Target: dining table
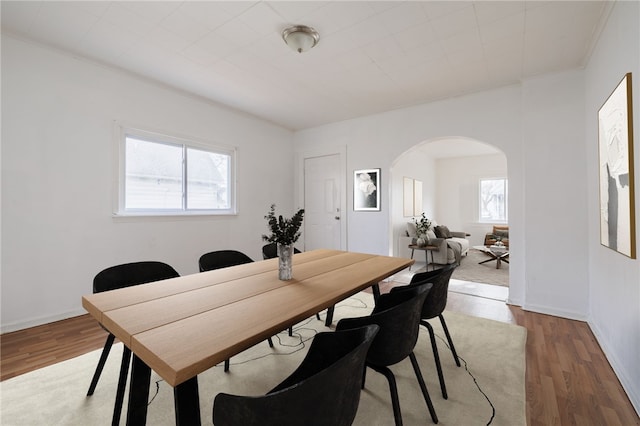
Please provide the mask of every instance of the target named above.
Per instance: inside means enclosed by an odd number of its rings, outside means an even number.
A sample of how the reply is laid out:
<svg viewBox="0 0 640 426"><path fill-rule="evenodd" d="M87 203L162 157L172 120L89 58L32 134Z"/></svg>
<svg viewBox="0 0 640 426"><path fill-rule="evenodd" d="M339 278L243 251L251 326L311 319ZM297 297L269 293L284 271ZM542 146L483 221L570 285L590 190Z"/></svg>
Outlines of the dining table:
<svg viewBox="0 0 640 426"><path fill-rule="evenodd" d="M293 255L293 279L284 281L278 278L278 258L265 260L104 292L82 296L82 306L98 321L133 352L127 412L127 425L145 425L151 376L152 370L174 389L175 420L177 425L201 425L201 420L197 378L199 374L291 326L369 287L374 287L374 294L379 294L378 283L413 264L414 260L389 256L324 249L319 249Z"/></svg>

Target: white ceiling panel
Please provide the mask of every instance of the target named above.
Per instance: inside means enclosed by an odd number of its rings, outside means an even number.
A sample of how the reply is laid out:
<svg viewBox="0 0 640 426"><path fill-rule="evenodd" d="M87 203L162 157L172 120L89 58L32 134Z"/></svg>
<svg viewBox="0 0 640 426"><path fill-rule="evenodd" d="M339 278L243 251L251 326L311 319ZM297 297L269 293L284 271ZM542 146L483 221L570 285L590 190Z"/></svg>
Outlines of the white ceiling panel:
<svg viewBox="0 0 640 426"><path fill-rule="evenodd" d="M31 40L95 60L247 112L291 129L300 129L511 84L536 75L583 67L611 8L608 1L227 1L188 1L4 1L0 2L2 35ZM299 24L313 26L320 34L320 43L308 52L298 54L287 47L281 37L282 29Z"/></svg>

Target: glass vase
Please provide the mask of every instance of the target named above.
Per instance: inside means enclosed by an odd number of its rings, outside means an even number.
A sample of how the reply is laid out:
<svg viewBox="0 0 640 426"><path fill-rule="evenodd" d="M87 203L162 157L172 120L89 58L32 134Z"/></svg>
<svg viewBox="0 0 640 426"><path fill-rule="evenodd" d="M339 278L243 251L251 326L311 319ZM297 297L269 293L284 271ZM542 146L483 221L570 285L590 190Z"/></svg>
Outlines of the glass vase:
<svg viewBox="0 0 640 426"><path fill-rule="evenodd" d="M288 280L292 279L292 258L294 250L294 246L292 245L277 244L278 257L279 261L279 280Z"/></svg>

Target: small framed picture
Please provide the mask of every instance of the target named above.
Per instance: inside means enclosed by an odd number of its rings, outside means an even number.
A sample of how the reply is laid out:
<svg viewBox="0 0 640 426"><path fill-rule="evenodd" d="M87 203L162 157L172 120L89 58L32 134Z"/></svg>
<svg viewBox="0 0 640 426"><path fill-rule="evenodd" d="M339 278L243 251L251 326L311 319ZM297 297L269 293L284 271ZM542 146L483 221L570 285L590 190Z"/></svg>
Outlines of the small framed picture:
<svg viewBox="0 0 640 426"><path fill-rule="evenodd" d="M354 170L354 186L353 190L354 196L354 211L381 211L380 198L380 175L381 169L370 169Z"/></svg>

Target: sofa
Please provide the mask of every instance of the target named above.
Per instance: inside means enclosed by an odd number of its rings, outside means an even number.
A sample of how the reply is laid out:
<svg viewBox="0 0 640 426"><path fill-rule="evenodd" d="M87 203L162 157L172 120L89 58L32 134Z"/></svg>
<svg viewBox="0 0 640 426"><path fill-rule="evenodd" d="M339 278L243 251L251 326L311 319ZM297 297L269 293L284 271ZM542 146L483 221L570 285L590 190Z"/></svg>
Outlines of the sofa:
<svg viewBox="0 0 640 426"><path fill-rule="evenodd" d="M490 246L496 244L497 241L501 241L507 248L509 245L509 225L494 225L492 232L485 235L484 246Z"/></svg>
<svg viewBox="0 0 640 426"><path fill-rule="evenodd" d="M439 247L432 252L433 258L433 263L442 265L460 262L462 257L468 255L469 245L469 241L466 237L470 235L465 232L451 231L445 226L437 225L432 220L432 227L427 233L427 245ZM418 237L416 228L414 223L410 222L407 225L407 233L414 243Z"/></svg>

